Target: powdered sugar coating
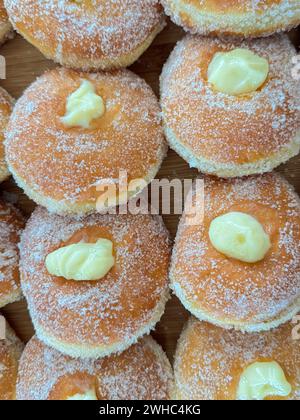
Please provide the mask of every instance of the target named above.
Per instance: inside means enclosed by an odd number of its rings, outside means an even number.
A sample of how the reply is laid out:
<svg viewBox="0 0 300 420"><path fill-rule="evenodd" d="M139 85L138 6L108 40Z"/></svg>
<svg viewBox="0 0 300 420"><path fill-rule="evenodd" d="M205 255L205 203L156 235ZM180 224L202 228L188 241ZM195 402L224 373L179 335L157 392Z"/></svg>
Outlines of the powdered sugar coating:
<svg viewBox="0 0 300 420"><path fill-rule="evenodd" d="M227 328L233 327L248 331L259 331L277 326L293 317L300 309L300 201L293 189L284 179L275 173L263 176L225 181L212 178L205 178L204 220L201 224L190 226L186 214L181 219L173 252L170 274L171 286L187 308L197 317ZM239 211L256 217L270 237L271 249L262 262L249 264L227 257L216 250L211 243L208 234L210 224L216 217L232 211ZM193 205L195 205L195 190L193 190ZM191 211L188 205L185 211Z"/></svg>
<svg viewBox="0 0 300 420"><path fill-rule="evenodd" d="M136 59L148 45L142 46L151 42L153 38L164 26L164 16L158 0L86 0L79 2L67 0L46 0L42 1L28 0L6 0L5 4L14 27L30 42L38 48L48 57L63 65L84 70L94 68L108 69L123 66L124 58L132 56L128 65Z"/></svg>
<svg viewBox="0 0 300 420"><path fill-rule="evenodd" d="M230 35L235 35L249 37L267 36L277 32L289 29L297 26L300 22L300 6L298 0L227 0L223 1L215 0L161 0L167 14L171 17L174 22L182 26L188 31L199 34Z"/></svg>
<svg viewBox="0 0 300 420"><path fill-rule="evenodd" d="M4 180L9 176L9 172L5 161L4 150L4 134L10 115L12 111L13 103L13 99L4 89L0 87L0 183Z"/></svg>
<svg viewBox="0 0 300 420"><path fill-rule="evenodd" d="M57 213L82 213L95 210L96 201L100 194L96 190L98 184L105 179L119 180L119 171L127 171L128 181L142 177L147 183L153 179L161 164L166 152L166 144L163 134L160 109L157 99L149 86L140 78L128 70L117 71L112 73L87 74L64 69L57 69L43 75L27 89L14 108L6 134L6 158L13 174L20 185L33 200ZM90 130L78 127L66 128L60 119L65 113L67 97L79 88L82 80L90 80L104 101L106 110L103 116L93 121Z"/></svg>
<svg viewBox="0 0 300 420"><path fill-rule="evenodd" d="M172 148L176 139L179 148L185 149L192 157L189 163L202 171L224 176L239 176L268 171L299 152L300 144L300 106L299 102L300 92L300 85L292 76L293 58L295 49L286 35L252 41L222 40L192 36L187 36L178 43L163 70L161 78L161 101L166 134ZM239 96L232 96L215 91L207 80L208 67L215 53L223 51L229 51L236 48L246 48L267 59L270 66L268 78L262 88L250 94Z"/></svg>
<svg viewBox="0 0 300 420"><path fill-rule="evenodd" d="M292 339L292 326L288 324L270 332L258 334L245 334L234 331L227 331L206 323L191 318L187 324L180 338L176 352L174 369L175 373L175 393L177 398L182 399L205 400L235 400L239 381L242 373L250 364L257 362L266 362L275 361L279 363L285 373L287 379L292 386L292 393L284 399L291 400L300 400L300 350L299 343Z"/></svg>
<svg viewBox="0 0 300 420"><path fill-rule="evenodd" d="M12 27L7 15L3 2L3 0L0 0L0 44L4 42L7 38L9 38L12 32Z"/></svg>
<svg viewBox="0 0 300 420"><path fill-rule="evenodd" d="M71 383L75 375L79 373L96 378L96 386L99 399L116 400L162 400L169 399L169 393L172 382L172 373L170 364L160 346L150 337L145 337L120 355L112 356L99 360L85 359L72 359L41 343L37 338L33 338L26 347L21 360L17 390L17 399L22 400L43 400L52 399L54 395L58 399L63 399L63 395L59 395L56 388L58 382L62 380Z"/></svg>
<svg viewBox="0 0 300 420"><path fill-rule="evenodd" d="M24 224L23 218L17 210L11 205L0 200L0 236L1 240L0 245L0 308L21 298L21 294L19 276L19 271L18 267L19 263L19 254L18 249L19 237Z"/></svg>
<svg viewBox="0 0 300 420"><path fill-rule="evenodd" d="M21 255L20 265L22 289L27 300L31 317L39 337L45 340L50 337L58 344L62 343L59 349L67 354L76 355L76 351L72 351L72 345L79 347L80 357L86 357L95 349L95 354L104 355L125 349L156 324L162 314L168 293L169 240L168 235L160 219L154 219L150 216L94 215L85 218L71 219L48 214L45 209L39 208L33 214L23 234L20 247ZM46 271L45 258L49 253L62 246L76 233L90 227L94 230L101 227L101 237L110 238L114 244L115 266L104 278L96 282L74 282L52 276Z"/></svg>

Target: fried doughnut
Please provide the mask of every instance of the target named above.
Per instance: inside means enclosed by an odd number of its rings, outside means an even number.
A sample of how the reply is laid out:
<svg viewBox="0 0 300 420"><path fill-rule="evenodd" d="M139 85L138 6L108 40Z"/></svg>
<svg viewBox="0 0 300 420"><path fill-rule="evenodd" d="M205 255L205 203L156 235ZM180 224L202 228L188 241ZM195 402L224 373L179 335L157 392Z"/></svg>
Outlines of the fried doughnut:
<svg viewBox="0 0 300 420"><path fill-rule="evenodd" d="M45 345L35 337L28 343L21 358L17 386L17 400L58 400L79 399L118 400L169 400L173 382L173 376L171 367L167 357L160 346L149 336L142 339L120 355L114 355L98 360L88 359L84 360L70 358Z"/></svg>
<svg viewBox="0 0 300 420"><path fill-rule="evenodd" d="M6 324L5 340L0 339L0 400L16 400L16 385L18 369L19 360L23 349L23 345L9 326L10 325ZM0 314L1 327L2 325L2 321L4 318ZM5 326L5 320L4 323Z"/></svg>
<svg viewBox="0 0 300 420"><path fill-rule="evenodd" d="M0 308L10 303L20 300L22 295L20 286L19 271L19 255L18 246L20 234L24 226L24 220L20 213L11 205L0 200L0 235L1 239L0 246Z"/></svg>
<svg viewBox="0 0 300 420"><path fill-rule="evenodd" d="M192 33L218 35L234 35L246 37L257 37L270 35L276 32L287 30L297 26L300 22L300 6L298 0L261 0L257 1L249 0L228 0L224 1L216 0L161 0L166 12L172 19L176 23Z"/></svg>
<svg viewBox="0 0 300 420"><path fill-rule="evenodd" d="M188 322L178 342L174 365L175 383L174 399L193 400L238 400L238 388L241 376L245 369L255 363L277 362L283 370L287 380L291 386L291 393L287 396L269 396L265 399L278 400L300 400L300 351L299 342L292 339L292 328L291 324L286 324L275 330L265 333L245 334L235 331L227 331L207 323L191 318Z"/></svg>
<svg viewBox="0 0 300 420"><path fill-rule="evenodd" d="M0 45L4 42L9 38L12 37L13 31L12 26L8 18L6 10L3 3L3 0L0 0Z"/></svg>
<svg viewBox="0 0 300 420"><path fill-rule="evenodd" d="M6 142L6 157L16 181L29 197L52 212L63 214L70 213L85 213L95 210L100 194L97 190L97 186L108 181L118 180L120 171L125 171L129 182L142 178L147 184L154 178L165 156L167 148L161 125L160 109L157 99L148 85L140 78L128 70L123 70L108 74L86 74L64 69L56 69L45 74L30 86L15 106L7 131ZM91 98L96 101L95 109L93 101L91 111L104 113L91 119L88 127L79 124L87 123L80 121L81 114L77 115L78 121L73 122L74 126L67 126L64 119L69 108L71 98L82 93L83 84L87 84L87 89L95 89L95 93L87 92L85 97L88 102ZM75 111L79 109L78 101L75 97Z"/></svg>
<svg viewBox="0 0 300 420"><path fill-rule="evenodd" d="M4 143L4 134L10 115L12 111L13 104L13 100L9 94L2 88L0 86L0 182L4 181L10 174L7 167L5 160L4 146L3 141Z"/></svg>
<svg viewBox="0 0 300 420"><path fill-rule="evenodd" d="M150 45L156 36L165 27L165 19L162 8L158 0L123 0L119 2L112 0L99 0L95 1L87 0L78 2L67 0L48 0L40 2L33 0L4 0L11 21L16 30L29 42L41 51L47 58L52 59L64 66L84 70L109 70L114 68L127 67L137 60Z"/></svg>
<svg viewBox="0 0 300 420"><path fill-rule="evenodd" d="M178 43L164 68L161 78L161 101L166 135L170 145L188 163L202 172L224 177L234 177L267 172L299 153L300 146L299 107L299 84L292 76L292 59L295 54L294 48L286 35L279 35L272 38L248 41L222 40L192 36L188 36ZM269 65L269 72L266 80L260 88L247 94L232 95L218 91L208 80L207 74L210 64L217 53L233 51L237 49L246 49L267 60Z"/></svg>
<svg viewBox="0 0 300 420"><path fill-rule="evenodd" d="M262 176L231 180L220 180L212 178L205 178L204 217L202 222L192 223L190 217L193 213L193 208L201 205L201 198L194 187L189 194L185 213L180 221L170 269L171 286L185 307L199 319L210 322L224 328L233 328L250 332L256 332L276 327L289 320L300 311L300 201L293 188L279 175L274 173ZM260 223L270 239L271 248L261 261L250 263L229 257L214 247L209 235L212 221L221 216L233 212L239 212L253 217ZM239 248L245 239L241 234Z"/></svg>
<svg viewBox="0 0 300 420"><path fill-rule="evenodd" d="M83 218L72 219L47 213L44 208L37 208L26 226L20 245L20 265L22 289L27 300L31 316L38 338L65 354L75 357L102 357L114 352L119 352L127 348L143 335L149 332L159 320L164 311L166 301L169 297L168 277L169 259L169 238L161 219L156 219L149 215L102 215L96 214ZM100 237L112 241L115 264L106 276L97 281L74 281L52 275L48 272L45 262L48 255L59 248L78 243L95 243Z"/></svg>

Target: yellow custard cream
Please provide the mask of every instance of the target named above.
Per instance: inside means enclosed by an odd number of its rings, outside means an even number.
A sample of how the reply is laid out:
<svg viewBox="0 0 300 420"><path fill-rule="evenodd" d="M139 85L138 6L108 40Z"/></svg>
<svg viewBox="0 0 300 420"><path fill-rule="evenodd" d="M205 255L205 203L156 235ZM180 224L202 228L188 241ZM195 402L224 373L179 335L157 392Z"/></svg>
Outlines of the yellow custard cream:
<svg viewBox="0 0 300 420"><path fill-rule="evenodd" d="M94 389L90 389L92 390L88 390L86 393L80 394L76 394L72 396L67 398L67 400L98 400Z"/></svg>
<svg viewBox="0 0 300 420"><path fill-rule="evenodd" d="M46 261L46 268L51 275L62 277L68 280L83 281L94 281L99 280L107 274L115 264L115 260L113 254L113 245L111 241L106 239L99 239L96 244L84 243L79 243L66 246L58 249L47 256Z"/></svg>
<svg viewBox="0 0 300 420"><path fill-rule="evenodd" d="M217 91L231 95L238 95L250 93L255 91L263 85L267 78L269 73L269 64L267 60L255 54L250 50L238 48L228 52L222 52L216 53L211 62L208 69L208 80Z"/></svg>
<svg viewBox="0 0 300 420"><path fill-rule="evenodd" d="M291 393L292 389L291 385L287 381L284 373L281 367L277 362L273 361L274 362L255 363L247 367L242 374L240 380L238 388L237 397L240 400L263 400L269 397L286 397Z"/></svg>
<svg viewBox="0 0 300 420"><path fill-rule="evenodd" d="M253 217L247 214L238 212L230 212L214 219L210 225L209 234L210 240L214 248L228 257L249 263L254 263L260 261L265 257L271 246L270 238L264 230L262 225Z"/></svg>
<svg viewBox="0 0 300 420"><path fill-rule="evenodd" d="M62 120L63 124L68 127L80 127L88 129L91 125L91 122L96 119L101 117L105 112L105 105L102 97L96 94L94 86L90 81L84 80L79 88L74 92L67 98L66 109L66 113Z"/></svg>

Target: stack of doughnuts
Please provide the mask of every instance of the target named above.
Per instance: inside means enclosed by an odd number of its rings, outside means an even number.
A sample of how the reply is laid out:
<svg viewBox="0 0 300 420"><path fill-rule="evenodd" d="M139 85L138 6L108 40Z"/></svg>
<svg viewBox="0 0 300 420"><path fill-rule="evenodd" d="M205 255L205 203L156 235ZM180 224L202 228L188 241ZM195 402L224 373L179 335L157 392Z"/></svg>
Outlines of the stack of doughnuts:
<svg viewBox="0 0 300 420"><path fill-rule="evenodd" d="M0 340L0 400L16 400L16 386L19 360L21 356L23 349L23 345L17 337L14 332L7 323L5 324L4 318L0 315L1 317L0 321L1 333L4 333L5 339L2 339L2 334Z"/></svg>
<svg viewBox="0 0 300 420"><path fill-rule="evenodd" d="M0 89L0 183L11 173L19 187L38 205L28 221L19 241L24 219L12 206L0 201L0 308L25 296L35 332L24 351L17 376L21 346L8 327L7 339L0 342L0 399L39 400L112 400L225 399L229 400L300 399L299 374L300 353L289 322L300 310L300 199L291 185L272 170L300 152L299 84L292 72L295 49L284 31L300 24L300 4L298 0L227 1L205 0L113 0L89 1L49 0L41 1L3 0L11 23L2 18L3 5L0 1L0 43L13 28L45 56L63 66L44 73L26 89L13 108L13 99ZM167 143L190 165L206 175L196 179L187 197L172 254L169 235L161 217L135 212L132 205L140 202L141 194L156 176L167 153ZM164 67L160 79L161 105L146 82L126 68L139 58L166 24L164 9L170 17L190 33L179 41ZM175 359L175 382L169 361L163 350L149 335L161 318L170 295L170 286L183 305L192 315L179 340Z"/></svg>

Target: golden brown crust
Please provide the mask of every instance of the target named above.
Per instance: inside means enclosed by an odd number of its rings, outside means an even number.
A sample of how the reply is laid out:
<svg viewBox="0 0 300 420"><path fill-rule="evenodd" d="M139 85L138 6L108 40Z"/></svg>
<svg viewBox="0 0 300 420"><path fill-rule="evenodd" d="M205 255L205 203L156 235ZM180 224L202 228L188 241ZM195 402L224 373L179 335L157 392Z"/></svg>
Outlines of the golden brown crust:
<svg viewBox="0 0 300 420"><path fill-rule="evenodd" d="M0 0L0 45L8 38L9 38L12 33L12 26L8 18L6 10L3 3L3 0Z"/></svg>
<svg viewBox="0 0 300 420"><path fill-rule="evenodd" d="M300 361L300 351L299 342L292 339L292 324L286 324L275 330L266 333L256 334L245 334L235 331L227 331L209 324L190 318L179 340L176 353L174 369L175 373L175 395L178 399L207 400L236 400L237 389L241 374L251 363L276 361L282 367L288 381L292 386L292 392L287 398L268 398L275 399L300 400L300 375L299 371Z"/></svg>
<svg viewBox="0 0 300 420"><path fill-rule="evenodd" d="M19 254L18 245L21 231L24 226L24 220L20 213L11 205L0 200L0 235L1 239L0 246L0 307L4 306L20 299L22 295L20 287L19 270Z"/></svg>
<svg viewBox="0 0 300 420"><path fill-rule="evenodd" d="M16 385L18 369L18 365L21 354L23 349L23 345L15 335L15 334L8 324L6 326L6 340L0 340L0 400L16 400Z"/></svg>
<svg viewBox="0 0 300 420"><path fill-rule="evenodd" d="M162 0L166 13L171 17L173 21L193 33L218 35L236 35L246 37L257 37L270 35L276 32L287 30L297 26L300 22L300 6L298 0L261 0L257 1L249 0L227 0L223 1L215 0Z"/></svg>
<svg viewBox="0 0 300 420"><path fill-rule="evenodd" d="M77 357L101 357L111 353L126 349L140 337L151 330L161 317L168 295L169 240L167 232L160 219L154 219L150 216L114 215L92 215L86 218L72 219L48 214L45 209L38 208L33 214L24 232L20 246L21 254L21 281L24 294L27 299L30 313L39 338L64 353ZM45 266L45 258L49 253L66 244L77 243L83 240L87 242L95 242L102 237L109 239L113 242L116 261L115 266L102 280L95 282L75 282L49 275Z"/></svg>
<svg viewBox="0 0 300 420"><path fill-rule="evenodd" d="M4 89L0 87L0 182L4 181L9 175L9 172L5 161L4 142L4 132L6 128L12 111L13 105L13 99Z"/></svg>
<svg viewBox="0 0 300 420"><path fill-rule="evenodd" d="M15 106L7 131L6 142L6 155L9 166L19 184L31 198L51 211L59 213L83 213L95 210L97 199L100 195L96 186L105 179L118 180L120 171L127 171L128 182L141 177L148 183L154 178L166 153L166 145L161 124L160 109L157 99L149 86L141 79L128 70L124 70L111 73L86 74L64 69L57 69L45 74L30 86ZM103 97L106 107L106 113L100 118L93 121L90 129L75 127L66 129L60 118L65 115L66 98L80 86L82 79L88 79L93 83L98 94Z"/></svg>
<svg viewBox="0 0 300 420"><path fill-rule="evenodd" d="M83 360L70 358L45 345L35 337L27 344L21 359L17 387L17 399L22 400L64 400L73 395L83 393L92 388L96 389L96 393L99 400L165 400L170 398L170 390L173 383L173 378L171 366L165 354L159 345L150 337L145 337L120 355L115 355L97 360Z"/></svg>
<svg viewBox="0 0 300 420"><path fill-rule="evenodd" d="M161 5L158 0L123 0L117 3L112 0L104 0L96 2L85 0L77 3L66 0L47 0L42 2L17 0L17 1L6 0L5 4L12 22L16 30L35 46L47 57L65 66L85 70L99 69L104 70L129 66L140 56L151 43L156 35L162 30L165 24L165 20Z"/></svg>
<svg viewBox="0 0 300 420"><path fill-rule="evenodd" d="M161 101L166 135L171 147L175 150L193 166L204 172L223 177L231 177L255 174L269 171L298 153L300 148L300 135L298 98L300 93L298 82L292 78L292 58L295 54L294 48L286 35L252 41L222 40L192 36L188 36L178 43L164 68L161 78ZM248 48L258 55L266 58L270 64L269 76L262 88L252 94L237 96L231 96L215 91L207 81L207 73L208 67L215 53L234 49L235 48Z"/></svg>
<svg viewBox="0 0 300 420"><path fill-rule="evenodd" d="M300 203L299 198L290 185L277 174L226 181L205 177L204 221L196 225L189 225L189 219L185 214L180 222L173 254L170 272L171 286L188 310L200 319L206 320L226 328L233 328L249 331L269 330L292 318L300 309ZM216 250L211 243L208 234L211 221L221 215L233 211L244 212L256 218L270 236L272 247L264 260L258 263L249 264L227 257ZM196 196L194 189L191 203L195 205ZM185 210L189 212L191 204L188 204Z"/></svg>

